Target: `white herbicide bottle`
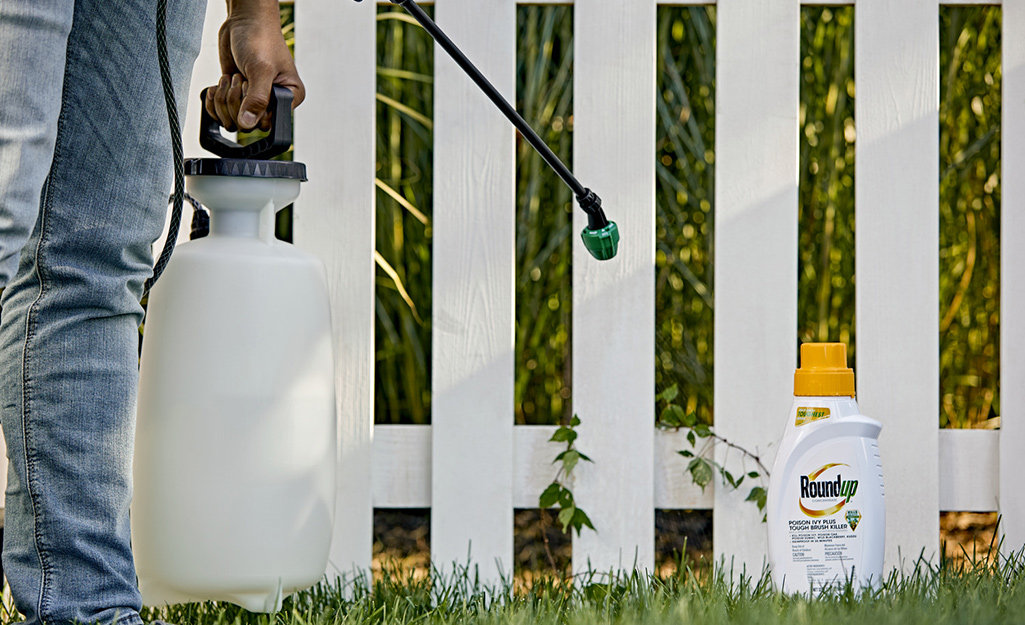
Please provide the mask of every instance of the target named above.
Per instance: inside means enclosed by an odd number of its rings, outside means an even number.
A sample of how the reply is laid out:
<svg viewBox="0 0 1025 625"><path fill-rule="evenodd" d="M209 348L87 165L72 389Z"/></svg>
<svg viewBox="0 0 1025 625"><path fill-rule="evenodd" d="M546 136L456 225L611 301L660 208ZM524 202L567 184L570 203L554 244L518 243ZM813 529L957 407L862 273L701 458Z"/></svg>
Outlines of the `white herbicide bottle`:
<svg viewBox="0 0 1025 625"><path fill-rule="evenodd" d="M854 398L854 372L846 367L846 346L841 343L810 343L801 345L801 367L795 371L794 400L770 479L767 503L770 566L775 587L785 592L816 592L827 587L842 587L850 582L855 589L879 585L882 577L884 545L885 505L882 469L877 442L882 424L861 414Z"/></svg>

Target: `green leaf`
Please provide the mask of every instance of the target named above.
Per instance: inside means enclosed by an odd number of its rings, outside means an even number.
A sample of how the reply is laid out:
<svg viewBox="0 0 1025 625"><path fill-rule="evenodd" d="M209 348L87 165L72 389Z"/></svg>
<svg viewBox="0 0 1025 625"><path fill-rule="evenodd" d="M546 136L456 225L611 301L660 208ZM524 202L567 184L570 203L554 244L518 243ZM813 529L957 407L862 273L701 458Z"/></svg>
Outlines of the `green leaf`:
<svg viewBox="0 0 1025 625"><path fill-rule="evenodd" d="M659 426L670 428L678 428L683 426L684 420L686 414L682 407L676 404L671 403L666 406L661 413L659 419Z"/></svg>
<svg viewBox="0 0 1025 625"><path fill-rule="evenodd" d="M539 499L539 508L548 508L553 506L558 502L562 488L558 482L552 482L541 495Z"/></svg>
<svg viewBox="0 0 1025 625"><path fill-rule="evenodd" d="M699 457L691 460L688 469L694 482L704 490L704 489L711 480L713 476L713 471L712 467L707 460Z"/></svg>
<svg viewBox="0 0 1025 625"><path fill-rule="evenodd" d="M577 452L579 455L580 459L586 461L594 463L592 459L581 452Z"/></svg>
<svg viewBox="0 0 1025 625"><path fill-rule="evenodd" d="M582 527L586 526L592 530L596 531L591 521L586 513L581 508L576 508L571 520L571 523L577 531L579 537Z"/></svg>
<svg viewBox="0 0 1025 625"><path fill-rule="evenodd" d="M695 448L696 442L696 438L695 434L693 430L690 430L687 435L687 439L691 446Z"/></svg>
<svg viewBox="0 0 1025 625"><path fill-rule="evenodd" d="M676 452L682 456L690 458L694 456L693 452L689 450L679 450L681 451Z"/></svg>
<svg viewBox="0 0 1025 625"><path fill-rule="evenodd" d="M684 426L693 428L697 422L697 416L696 412L687 413L683 419Z"/></svg>
<svg viewBox="0 0 1025 625"><path fill-rule="evenodd" d="M747 474L748 476L749 477L754 479L759 477L759 473L755 471L752 471Z"/></svg>
<svg viewBox="0 0 1025 625"><path fill-rule="evenodd" d="M661 400L671 402L678 396L678 385L674 383L673 385L663 391L663 392L656 396L656 400Z"/></svg>
<svg viewBox="0 0 1025 625"><path fill-rule="evenodd" d="M736 488L737 484L732 475L729 471L725 469L721 469L722 474L725 480L732 486Z"/></svg>
<svg viewBox="0 0 1025 625"><path fill-rule="evenodd" d="M570 427L572 428L580 425L581 421L577 415L574 415L571 420L570 423Z"/></svg>
<svg viewBox="0 0 1025 625"><path fill-rule="evenodd" d="M565 426L563 426L558 428L549 440L552 442L563 442L572 443L577 437L577 433L570 428Z"/></svg>
<svg viewBox="0 0 1025 625"><path fill-rule="evenodd" d="M564 470L567 476L570 474L580 459L580 454L575 450L568 450L566 451L562 460Z"/></svg>
<svg viewBox="0 0 1025 625"><path fill-rule="evenodd" d="M756 503L760 511L765 509L767 497L767 492L765 488L757 486L753 487L745 501L752 501Z"/></svg>
<svg viewBox="0 0 1025 625"><path fill-rule="evenodd" d="M560 492L559 498L559 502L560 508L565 508L574 507L574 498L571 491L567 488L563 487Z"/></svg>
<svg viewBox="0 0 1025 625"><path fill-rule="evenodd" d="M558 516L558 521L562 526L562 532L565 534L570 526L574 515L577 509L575 506L569 506L561 510Z"/></svg>
<svg viewBox="0 0 1025 625"><path fill-rule="evenodd" d="M707 425L703 424L697 424L692 431L696 433L697 437L706 438L712 435L712 431Z"/></svg>

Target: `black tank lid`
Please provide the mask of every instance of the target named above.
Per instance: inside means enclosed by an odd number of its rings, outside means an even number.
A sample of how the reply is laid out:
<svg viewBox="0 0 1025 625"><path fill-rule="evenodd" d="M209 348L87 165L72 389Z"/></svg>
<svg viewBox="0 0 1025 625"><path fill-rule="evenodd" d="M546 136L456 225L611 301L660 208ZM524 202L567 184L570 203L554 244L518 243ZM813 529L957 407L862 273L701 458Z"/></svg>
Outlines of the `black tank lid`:
<svg viewBox="0 0 1025 625"><path fill-rule="evenodd" d="M294 179L306 182L306 167L303 163L291 161L221 158L194 158L184 160L185 175L191 175L263 178Z"/></svg>

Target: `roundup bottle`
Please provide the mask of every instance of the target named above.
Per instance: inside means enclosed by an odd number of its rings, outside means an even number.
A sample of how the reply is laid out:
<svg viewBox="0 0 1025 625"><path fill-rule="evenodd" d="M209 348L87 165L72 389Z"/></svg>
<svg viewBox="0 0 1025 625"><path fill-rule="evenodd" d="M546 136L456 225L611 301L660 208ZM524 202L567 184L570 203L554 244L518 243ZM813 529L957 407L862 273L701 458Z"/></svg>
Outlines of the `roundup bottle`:
<svg viewBox="0 0 1025 625"><path fill-rule="evenodd" d="M808 343L801 345L801 367L795 371L794 400L771 475L767 505L770 565L774 584L783 592L815 592L826 587L844 586L849 581L855 589L876 586L882 580L885 516L882 469L877 442L882 424L860 414L855 398L854 373L846 364L846 346L841 343Z"/></svg>

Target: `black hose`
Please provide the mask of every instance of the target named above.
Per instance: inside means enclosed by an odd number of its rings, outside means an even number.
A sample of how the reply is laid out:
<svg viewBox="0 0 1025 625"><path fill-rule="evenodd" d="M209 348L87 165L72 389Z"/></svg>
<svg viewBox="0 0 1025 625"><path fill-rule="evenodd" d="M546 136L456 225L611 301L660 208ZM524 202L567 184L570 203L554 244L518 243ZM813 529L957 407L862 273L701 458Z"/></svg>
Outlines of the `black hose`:
<svg viewBox="0 0 1025 625"><path fill-rule="evenodd" d="M180 227L184 197L184 171L182 139L168 57L166 37L166 0L158 0L156 20L156 38L159 66L171 136L174 167L174 189L172 214L168 234L152 275L144 284L143 298L148 294L154 284L163 272L173 252Z"/></svg>

